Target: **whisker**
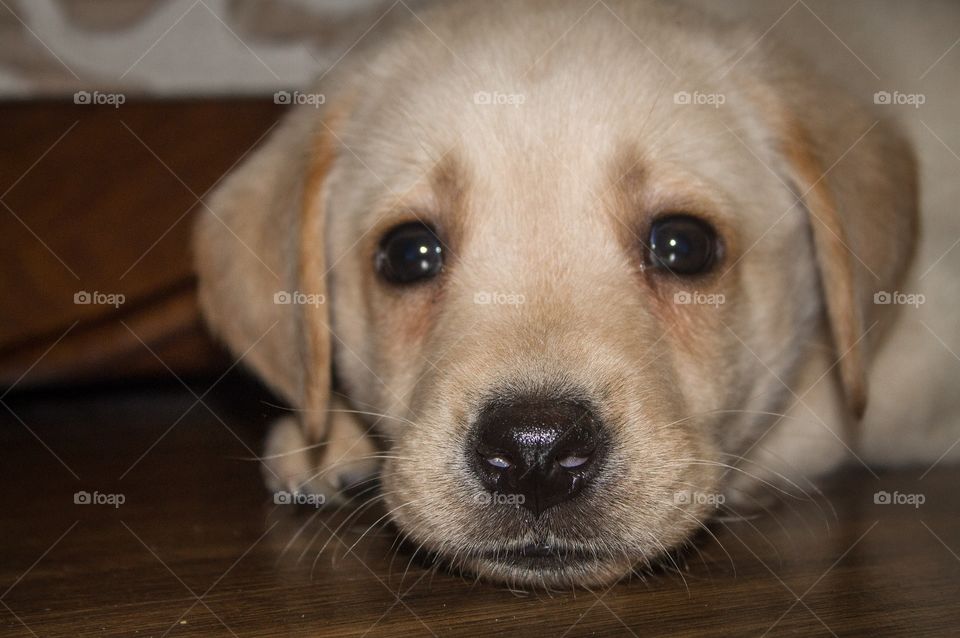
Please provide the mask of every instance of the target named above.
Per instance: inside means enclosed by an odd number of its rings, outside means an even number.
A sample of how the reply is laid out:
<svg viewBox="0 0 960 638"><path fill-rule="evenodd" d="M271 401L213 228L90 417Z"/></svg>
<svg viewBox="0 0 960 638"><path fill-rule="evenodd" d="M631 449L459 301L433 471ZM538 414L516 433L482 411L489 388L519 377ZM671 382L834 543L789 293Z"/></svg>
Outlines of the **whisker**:
<svg viewBox="0 0 960 638"><path fill-rule="evenodd" d="M375 411L356 410L335 408L331 408L319 410L308 408L303 408L279 405L266 400L261 400L262 404L285 412L295 414L319 412L326 413L340 413L353 414L377 417L379 419L387 419L400 421L412 425L417 425L416 423L403 417ZM377 433L372 433L367 436L378 438L388 438L384 435ZM356 399L349 399L350 402L357 403ZM343 397L346 401L345 395L338 395Z"/></svg>
<svg viewBox="0 0 960 638"><path fill-rule="evenodd" d="M388 517L401 508L406 507L415 503L424 501L427 498L420 498L411 500L396 507L387 512L371 525L354 543L348 550L347 553L350 553L353 549L366 535L373 527L382 520Z"/></svg>
<svg viewBox="0 0 960 638"><path fill-rule="evenodd" d="M727 557L730 563L735 577L736 575L736 567L732 557L720 540L707 525L703 522L677 506L670 503L666 503L671 507L678 511L678 512L692 520L714 540Z"/></svg>
<svg viewBox="0 0 960 638"><path fill-rule="evenodd" d="M704 459L677 459L677 463L685 463L679 467L690 465L702 465L715 466L729 469L743 474L748 477L757 481L784 495L797 500L804 500L790 493L771 482L766 480L739 467L724 462ZM803 490L791 481L792 485L808 500L814 500ZM675 466L674 464L666 464L666 467Z"/></svg>

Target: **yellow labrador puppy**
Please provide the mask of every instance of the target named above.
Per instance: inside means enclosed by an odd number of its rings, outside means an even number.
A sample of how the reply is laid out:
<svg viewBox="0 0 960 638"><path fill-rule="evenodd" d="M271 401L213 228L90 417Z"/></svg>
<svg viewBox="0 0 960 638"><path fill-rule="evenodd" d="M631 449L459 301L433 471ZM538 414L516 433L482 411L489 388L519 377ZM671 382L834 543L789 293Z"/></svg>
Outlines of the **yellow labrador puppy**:
<svg viewBox="0 0 960 638"><path fill-rule="evenodd" d="M792 489L849 458L868 399L873 355L892 331L894 306L874 303L877 292L896 291L913 255L918 230L916 174L912 151L896 129L755 35L692 12L644 1L610 0L593 12L590 2L508 1L451 2L367 37L338 64L215 194L196 230L202 309L221 338L296 410L271 432L265 456L270 487L338 496L346 485L378 470L389 516L408 538L461 569L496 580L531 586L593 585L613 581L685 543L722 503L750 503L766 488ZM877 417L889 424L909 413L904 412Z"/></svg>

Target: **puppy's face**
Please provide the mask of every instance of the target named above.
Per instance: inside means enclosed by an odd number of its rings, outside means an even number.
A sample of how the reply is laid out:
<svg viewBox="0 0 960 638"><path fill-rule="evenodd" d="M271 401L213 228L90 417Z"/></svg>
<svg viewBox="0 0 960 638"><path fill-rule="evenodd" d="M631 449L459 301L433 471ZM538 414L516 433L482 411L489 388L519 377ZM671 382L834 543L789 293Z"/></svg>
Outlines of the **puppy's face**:
<svg viewBox="0 0 960 638"><path fill-rule="evenodd" d="M714 511L725 467L782 411L812 349L831 345L824 313L823 250L806 212L835 213L825 202L797 200L818 187L785 148L804 144L765 97L766 89L733 76L708 86L725 99L723 109L685 104L673 96L681 88L670 72L607 20L587 19L577 37L542 61L553 30L522 22L495 32L482 24L460 34L457 19L440 13L432 25L441 35L462 34L455 58L439 46L409 47L403 36L369 61L367 74L341 81L342 113L296 116L320 121L301 127L326 150L321 179L303 179L306 200L320 200L325 231L303 223L297 250L324 254L332 364L341 390L361 408L384 415L373 423L390 447L381 478L390 515L412 542L474 572L515 583L555 585L607 583L684 542ZM690 39L690 49L672 60L693 77L709 77L714 65L701 62L717 44L695 29L681 34L665 26L669 37ZM307 373L290 395L315 382ZM831 267L843 277L851 268L846 262ZM607 74L598 86L597 67Z"/></svg>
<svg viewBox="0 0 960 638"><path fill-rule="evenodd" d="M770 230L792 203L789 190L759 166L718 118L694 132L673 104L656 109L637 92L625 93L618 104L582 105L573 127L568 114L545 108L557 98L544 87L531 89L522 108L505 113L469 103L469 93L443 109L471 124L443 124L427 137L416 120L343 130L346 145L355 136L388 137L396 146L390 156L362 143L331 174L328 249L333 258L332 281L335 367L348 397L387 415L378 425L392 444L382 477L388 509L410 538L486 574L524 582L598 582L626 572L635 561L655 556L686 538L712 511L724 446L745 437L743 413L731 415L724 408L778 411L783 388L750 352L800 351L811 333L790 326L808 319L817 296L813 258L798 216ZM409 112L428 112L424 87L410 86ZM778 376L791 377L790 356L769 362ZM773 236L754 246L767 230Z"/></svg>

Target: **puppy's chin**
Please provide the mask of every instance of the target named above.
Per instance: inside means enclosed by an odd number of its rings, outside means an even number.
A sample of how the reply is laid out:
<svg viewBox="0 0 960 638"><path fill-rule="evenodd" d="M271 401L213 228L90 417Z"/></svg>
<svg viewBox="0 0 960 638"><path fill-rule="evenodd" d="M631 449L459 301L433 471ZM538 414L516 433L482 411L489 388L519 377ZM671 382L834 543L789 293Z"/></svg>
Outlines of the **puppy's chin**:
<svg viewBox="0 0 960 638"><path fill-rule="evenodd" d="M473 546L452 550L448 549L441 554L435 554L436 561L453 571L517 589L532 590L565 590L612 585L635 574L642 574L671 559L663 549L657 547L611 550L601 550L591 545L557 550L548 547L520 544L487 551ZM685 537L679 544L684 545L688 542Z"/></svg>
<svg viewBox="0 0 960 638"><path fill-rule="evenodd" d="M674 562L672 556L689 546L714 512L712 508L693 507L678 518L670 515L651 526L639 524L630 538L618 538L612 530L617 527L617 521L607 521L592 539L584 539L574 543L556 540L529 542L530 538L571 538L571 534L543 536L543 528L522 530L514 529L508 524L481 525L483 541L471 539L472 534L444 538L423 532L430 529L437 530L437 524L415 525L405 515L394 521L404 535L405 543L423 550L433 563L441 565L452 571L516 589L533 590L564 590L612 585L637 573L644 573ZM496 518L491 511L488 518Z"/></svg>
<svg viewBox="0 0 960 638"><path fill-rule="evenodd" d="M587 553L580 555L552 556L529 556L518 554L496 558L478 557L461 560L455 568L492 582L503 583L513 588L530 589L562 589L585 588L612 584L630 575L636 562L624 556L616 557L591 555Z"/></svg>

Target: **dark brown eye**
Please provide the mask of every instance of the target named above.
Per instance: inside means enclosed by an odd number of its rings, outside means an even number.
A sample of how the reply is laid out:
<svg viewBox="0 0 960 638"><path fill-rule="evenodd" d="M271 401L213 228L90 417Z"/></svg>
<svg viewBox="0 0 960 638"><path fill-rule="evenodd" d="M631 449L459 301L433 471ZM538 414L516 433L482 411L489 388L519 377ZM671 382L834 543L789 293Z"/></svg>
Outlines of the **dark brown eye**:
<svg viewBox="0 0 960 638"><path fill-rule="evenodd" d="M376 268L383 278L390 283L401 285L412 284L432 278L439 274L443 265L443 250L441 242L432 228L420 223L409 223L397 227L388 232L381 241L376 257Z"/></svg>
<svg viewBox="0 0 960 638"><path fill-rule="evenodd" d="M710 224L698 218L687 215L671 215L655 220L651 227L648 241L649 247L646 261L648 266L669 271L679 276L691 276L708 272L716 263L719 250L719 240L716 232Z"/></svg>

